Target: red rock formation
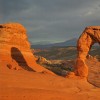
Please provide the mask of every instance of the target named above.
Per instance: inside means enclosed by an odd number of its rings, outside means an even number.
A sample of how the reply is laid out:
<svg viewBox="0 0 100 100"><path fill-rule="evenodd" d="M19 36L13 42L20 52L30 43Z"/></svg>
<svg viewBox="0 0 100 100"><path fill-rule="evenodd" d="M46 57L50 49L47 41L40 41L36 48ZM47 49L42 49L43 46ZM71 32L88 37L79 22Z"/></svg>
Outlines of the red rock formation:
<svg viewBox="0 0 100 100"><path fill-rule="evenodd" d="M26 30L21 24L17 23L8 23L6 24L1 24L0 27L0 62L1 66L2 64L6 64L4 65L11 69L23 69L33 71L41 72L45 70L50 73L53 73L41 66L36 63L35 58L30 49L30 45L27 38Z"/></svg>
<svg viewBox="0 0 100 100"><path fill-rule="evenodd" d="M98 43L100 43L100 26L88 26L90 27L86 27L86 28L83 32L81 36L80 36L78 40L77 45L78 54L75 68L75 73L77 76L86 77L88 76L88 67L85 62L86 58L86 57L88 53L91 48L92 45L97 42Z"/></svg>

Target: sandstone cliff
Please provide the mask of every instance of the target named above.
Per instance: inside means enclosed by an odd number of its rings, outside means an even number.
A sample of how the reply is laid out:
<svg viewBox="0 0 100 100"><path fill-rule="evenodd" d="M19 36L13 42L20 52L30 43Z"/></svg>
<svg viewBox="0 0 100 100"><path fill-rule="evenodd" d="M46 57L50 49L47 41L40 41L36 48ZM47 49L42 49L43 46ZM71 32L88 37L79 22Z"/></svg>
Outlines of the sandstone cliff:
<svg viewBox="0 0 100 100"><path fill-rule="evenodd" d="M41 72L45 70L50 73L53 73L43 67L37 64L35 60L35 58L30 49L30 43L28 41L27 37L26 30L21 24L17 23L8 23L6 24L1 24L0 27L0 64L2 67L2 64L11 69L17 69L15 70L22 69L23 69L31 71Z"/></svg>

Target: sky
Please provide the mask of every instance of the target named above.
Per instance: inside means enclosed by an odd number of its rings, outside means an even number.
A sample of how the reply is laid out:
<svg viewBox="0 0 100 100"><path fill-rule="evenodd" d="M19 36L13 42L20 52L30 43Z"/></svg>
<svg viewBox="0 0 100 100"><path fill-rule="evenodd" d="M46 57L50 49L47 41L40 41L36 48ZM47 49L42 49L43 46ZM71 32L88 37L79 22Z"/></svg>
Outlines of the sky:
<svg viewBox="0 0 100 100"><path fill-rule="evenodd" d="M0 24L10 22L16 22L20 23L26 27L28 36L30 42L34 44L34 43L39 42L59 42L68 40L74 38L78 38L86 26L96 25L100 25L100 0L0 0Z"/></svg>

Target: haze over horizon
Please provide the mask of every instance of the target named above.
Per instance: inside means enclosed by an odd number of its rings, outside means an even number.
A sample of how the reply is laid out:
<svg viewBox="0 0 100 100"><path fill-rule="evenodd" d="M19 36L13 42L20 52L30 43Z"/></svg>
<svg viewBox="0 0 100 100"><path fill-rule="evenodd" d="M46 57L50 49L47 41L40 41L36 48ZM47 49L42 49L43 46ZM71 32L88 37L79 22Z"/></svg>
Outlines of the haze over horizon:
<svg viewBox="0 0 100 100"><path fill-rule="evenodd" d="M68 40L72 38L77 38L82 32L86 26L95 25L100 25L100 1L98 0L9 0L9 3L8 0L0 0L0 23L13 22L17 22L23 24L27 30L28 36L31 43L43 41L53 42L57 42L64 41Z"/></svg>

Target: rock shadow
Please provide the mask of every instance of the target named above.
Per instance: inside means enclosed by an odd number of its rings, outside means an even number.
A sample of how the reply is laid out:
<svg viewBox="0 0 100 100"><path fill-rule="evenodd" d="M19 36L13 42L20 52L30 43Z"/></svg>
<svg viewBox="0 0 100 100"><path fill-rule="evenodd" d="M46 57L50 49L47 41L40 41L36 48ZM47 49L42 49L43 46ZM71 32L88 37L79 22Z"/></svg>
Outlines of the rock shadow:
<svg viewBox="0 0 100 100"><path fill-rule="evenodd" d="M21 67L26 70L31 71L35 71L33 69L29 67L26 61L23 56L23 55L19 49L15 47L12 47L11 50L11 55L12 59L16 61L20 67Z"/></svg>

